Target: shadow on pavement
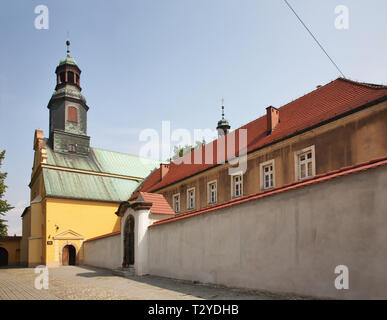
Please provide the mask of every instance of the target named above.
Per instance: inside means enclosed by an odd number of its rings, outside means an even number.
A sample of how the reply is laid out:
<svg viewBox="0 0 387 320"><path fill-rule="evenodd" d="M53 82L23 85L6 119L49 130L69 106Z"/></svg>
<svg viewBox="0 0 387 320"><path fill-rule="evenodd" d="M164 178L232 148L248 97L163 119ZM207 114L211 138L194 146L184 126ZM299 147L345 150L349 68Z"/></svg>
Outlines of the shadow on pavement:
<svg viewBox="0 0 387 320"><path fill-rule="evenodd" d="M183 280L172 279L155 276L137 276L133 275L133 276L122 277L122 278L167 290L178 292L184 295L188 295L204 299L244 299L261 300L276 299L274 300L283 299L300 299L300 297L279 296L270 293L223 287L219 286L204 284ZM100 277L120 277L113 274L111 270L81 265L83 266L77 266L90 272L77 273L76 276L89 278Z"/></svg>

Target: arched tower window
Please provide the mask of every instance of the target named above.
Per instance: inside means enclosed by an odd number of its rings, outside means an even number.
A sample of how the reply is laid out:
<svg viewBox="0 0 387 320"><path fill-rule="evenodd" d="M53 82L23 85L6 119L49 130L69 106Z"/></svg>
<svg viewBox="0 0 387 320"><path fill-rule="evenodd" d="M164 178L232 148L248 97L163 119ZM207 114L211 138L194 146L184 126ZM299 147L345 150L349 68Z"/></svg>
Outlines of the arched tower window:
<svg viewBox="0 0 387 320"><path fill-rule="evenodd" d="M68 74L68 83L74 83L74 73L71 71L69 71Z"/></svg>
<svg viewBox="0 0 387 320"><path fill-rule="evenodd" d="M67 109L67 121L78 123L78 115L77 108L72 106L69 106Z"/></svg>
<svg viewBox="0 0 387 320"><path fill-rule="evenodd" d="M60 75L60 83L64 83L65 81L65 72L61 72Z"/></svg>

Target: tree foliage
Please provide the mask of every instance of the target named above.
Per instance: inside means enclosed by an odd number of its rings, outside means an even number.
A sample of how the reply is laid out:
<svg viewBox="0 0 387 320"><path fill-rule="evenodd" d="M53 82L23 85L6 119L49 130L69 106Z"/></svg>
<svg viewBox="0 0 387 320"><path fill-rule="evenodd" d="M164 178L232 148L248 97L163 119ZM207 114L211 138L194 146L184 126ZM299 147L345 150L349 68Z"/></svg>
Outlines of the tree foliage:
<svg viewBox="0 0 387 320"><path fill-rule="evenodd" d="M176 160L176 159L181 157L188 153L193 151L198 148L206 144L204 138L203 141L197 141L195 142L195 146L189 145L182 146L178 145L179 146L174 146L174 154L172 158L172 160Z"/></svg>
<svg viewBox="0 0 387 320"><path fill-rule="evenodd" d="M0 236L6 236L7 234L7 227L6 222L3 218L8 211L12 209L13 209L3 197L7 187L4 182L7 175L7 173L0 172ZM0 154L0 167L1 169L2 162L5 156L5 150L3 150Z"/></svg>

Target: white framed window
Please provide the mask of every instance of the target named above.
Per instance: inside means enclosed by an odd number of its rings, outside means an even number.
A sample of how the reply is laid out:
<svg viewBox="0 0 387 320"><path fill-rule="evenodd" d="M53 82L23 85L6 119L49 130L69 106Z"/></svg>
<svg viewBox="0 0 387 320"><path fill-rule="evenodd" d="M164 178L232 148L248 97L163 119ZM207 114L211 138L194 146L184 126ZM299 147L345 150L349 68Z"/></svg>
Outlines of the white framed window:
<svg viewBox="0 0 387 320"><path fill-rule="evenodd" d="M232 182L232 186L231 190L232 194L232 198L241 197L243 194L243 175L241 174L237 175L233 175L231 176Z"/></svg>
<svg viewBox="0 0 387 320"><path fill-rule="evenodd" d="M173 209L175 213L179 213L180 211L180 193L176 194L174 194L172 198L173 200Z"/></svg>
<svg viewBox="0 0 387 320"><path fill-rule="evenodd" d="M187 190L187 209L190 210L195 208L195 189L194 187Z"/></svg>
<svg viewBox="0 0 387 320"><path fill-rule="evenodd" d="M213 204L217 202L217 181L216 180L208 182L207 186L208 194L208 204Z"/></svg>
<svg viewBox="0 0 387 320"><path fill-rule="evenodd" d="M315 157L315 145L311 146L295 152L295 173L296 179L300 180L314 176L316 174Z"/></svg>
<svg viewBox="0 0 387 320"><path fill-rule="evenodd" d="M275 169L274 160L275 159L260 163L260 182L261 190L265 190L267 189L274 188L275 184Z"/></svg>

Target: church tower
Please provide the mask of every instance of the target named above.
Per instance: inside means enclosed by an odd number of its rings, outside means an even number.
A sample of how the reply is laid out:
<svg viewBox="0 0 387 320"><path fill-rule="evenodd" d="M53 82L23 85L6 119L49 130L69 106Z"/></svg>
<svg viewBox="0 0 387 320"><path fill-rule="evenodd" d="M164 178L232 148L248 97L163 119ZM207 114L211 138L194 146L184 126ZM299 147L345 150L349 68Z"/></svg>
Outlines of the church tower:
<svg viewBox="0 0 387 320"><path fill-rule="evenodd" d="M217 126L216 128L218 133L218 137L220 137L228 134L230 127L228 120L227 121L224 117L224 107L223 98L222 101L222 119L218 121Z"/></svg>
<svg viewBox="0 0 387 320"><path fill-rule="evenodd" d="M84 97L81 93L80 80L81 71L76 62L70 55L70 41L66 41L67 49L67 55L59 63L55 71L57 82L54 92L47 106L50 114L49 135L49 142L52 149L56 152L69 154L88 155L90 148L90 138L87 134L87 112L89 108Z"/></svg>

